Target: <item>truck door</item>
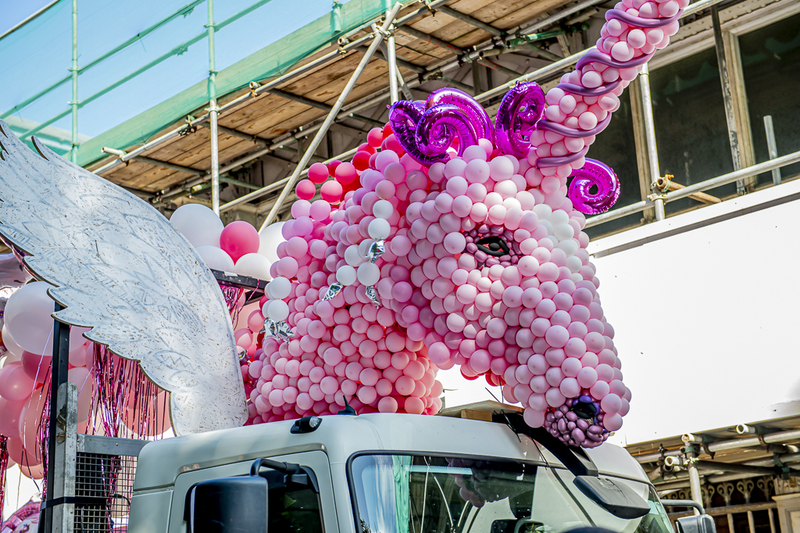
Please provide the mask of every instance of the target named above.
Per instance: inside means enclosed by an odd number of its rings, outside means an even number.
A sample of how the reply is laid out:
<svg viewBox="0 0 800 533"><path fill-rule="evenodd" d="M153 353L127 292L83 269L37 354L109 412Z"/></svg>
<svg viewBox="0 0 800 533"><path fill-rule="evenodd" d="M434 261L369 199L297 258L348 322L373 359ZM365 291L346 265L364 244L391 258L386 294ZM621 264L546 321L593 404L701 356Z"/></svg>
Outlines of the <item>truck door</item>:
<svg viewBox="0 0 800 533"><path fill-rule="evenodd" d="M319 487L319 495L310 489L296 490L287 490L283 488L269 488L268 529L269 533L338 533L338 528L328 456L322 451L310 451L268 457L273 460L294 463L310 468L315 474ZM244 475L248 475L254 458L249 458L240 462L208 468L197 465L198 469L180 474L176 479L169 522L169 533L183 533L187 531L187 524L184 510L187 491L196 483L211 479Z"/></svg>

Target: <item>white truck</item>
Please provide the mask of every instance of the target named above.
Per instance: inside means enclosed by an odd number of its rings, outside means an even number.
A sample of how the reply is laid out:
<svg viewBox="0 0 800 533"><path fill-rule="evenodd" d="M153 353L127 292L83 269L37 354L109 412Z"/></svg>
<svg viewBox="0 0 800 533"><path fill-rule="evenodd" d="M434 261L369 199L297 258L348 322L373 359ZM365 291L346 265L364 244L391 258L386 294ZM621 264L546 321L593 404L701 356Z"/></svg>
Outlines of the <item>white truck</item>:
<svg viewBox="0 0 800 533"><path fill-rule="evenodd" d="M545 432L529 429L513 408L485 404L455 411L451 417L390 414L341 415L272 423L150 442L140 451L128 526L128 533L230 532L357 533L537 533L566 531L586 525L624 533L672 533L673 528L662 504L639 464L623 449L609 443L588 451L568 448ZM705 515L682 520L679 530L713 533L713 521ZM467 413L484 420L459 418Z"/></svg>

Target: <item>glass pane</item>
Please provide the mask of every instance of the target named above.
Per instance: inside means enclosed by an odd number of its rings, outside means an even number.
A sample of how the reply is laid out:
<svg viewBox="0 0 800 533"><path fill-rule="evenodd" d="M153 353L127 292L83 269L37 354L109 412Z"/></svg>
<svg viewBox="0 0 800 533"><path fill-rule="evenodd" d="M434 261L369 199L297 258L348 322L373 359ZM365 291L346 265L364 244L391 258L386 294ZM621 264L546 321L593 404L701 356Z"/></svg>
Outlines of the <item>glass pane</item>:
<svg viewBox="0 0 800 533"><path fill-rule="evenodd" d="M612 168L620 180L621 192L619 199L612 209L623 207L637 202L642 199L640 187L630 99L630 91L626 90L620 97L620 108L613 114L612 119L605 131L597 136L588 153L588 157L603 162ZM638 213L585 230L591 237L611 233L625 228L639 225L643 214Z"/></svg>
<svg viewBox="0 0 800 533"><path fill-rule="evenodd" d="M676 182L683 185L694 184L733 171L733 167L715 49L711 48L653 71L650 78L654 117L661 175L672 174ZM694 200L686 198L666 204L667 215L701 205ZM706 192L713 195L725 197L736 194L736 184L730 184Z"/></svg>
<svg viewBox="0 0 800 533"><path fill-rule="evenodd" d="M740 37L739 42L756 158L757 163L769 160L763 116L771 114L774 126L778 155L780 156L800 150L800 123L797 119L800 114L800 104L794 92L800 83L800 14ZM800 173L800 163L780 169L784 178ZM759 176L759 184L772 182L771 173Z"/></svg>
<svg viewBox="0 0 800 533"><path fill-rule="evenodd" d="M583 526L597 525L625 533L670 533L669 524L650 484L624 481L651 503L652 512L645 517L629 520L618 518L589 500L574 487L572 473L551 468L513 461L405 455L371 455L356 457L352 463L350 476L353 483L359 533L556 533Z"/></svg>

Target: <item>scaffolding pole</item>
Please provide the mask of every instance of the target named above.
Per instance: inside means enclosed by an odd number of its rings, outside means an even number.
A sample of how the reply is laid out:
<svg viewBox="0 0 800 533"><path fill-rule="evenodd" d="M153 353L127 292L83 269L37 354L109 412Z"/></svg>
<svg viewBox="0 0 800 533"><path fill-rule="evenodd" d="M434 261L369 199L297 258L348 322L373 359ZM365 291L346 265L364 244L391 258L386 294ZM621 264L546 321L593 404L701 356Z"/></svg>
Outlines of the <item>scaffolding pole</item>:
<svg viewBox="0 0 800 533"><path fill-rule="evenodd" d="M78 157L78 80L78 75L79 71L78 64L78 0L73 0L72 5L72 64L71 68L72 86L72 101L70 101L72 117L71 147L70 152L70 160L77 165Z"/></svg>
<svg viewBox="0 0 800 533"><path fill-rule="evenodd" d="M390 91L390 95L391 103L395 103L399 100L398 79L398 73L396 55L396 45L394 31L394 26L390 26L386 40L386 44L388 68ZM387 21L390 14L388 10L386 15Z"/></svg>
<svg viewBox="0 0 800 533"><path fill-rule="evenodd" d="M638 79L641 97L641 101L645 134L645 142L651 186L654 186L660 177L660 170L656 140L654 119L649 79L649 69L647 64L644 64ZM654 201L656 221L660 221L665 219L665 210L663 198L656 197Z"/></svg>
<svg viewBox="0 0 800 533"><path fill-rule="evenodd" d="M367 51L320 128L310 144L265 220L260 229L262 230L274 222L283 203L293 191L295 184L338 114L361 74L367 65L382 41L384 34L392 24L402 5L398 1L387 14L385 22L381 28L376 28L374 38Z"/></svg>
<svg viewBox="0 0 800 533"><path fill-rule="evenodd" d="M220 193L218 131L218 118L219 110L217 105L216 84L215 52L215 43L214 38L215 26L214 19L213 0L208 0L208 22L207 26L209 51L209 71L208 82L209 104L210 140L211 156L211 167L210 171L211 177L212 209L215 214L219 215L220 202L219 197Z"/></svg>

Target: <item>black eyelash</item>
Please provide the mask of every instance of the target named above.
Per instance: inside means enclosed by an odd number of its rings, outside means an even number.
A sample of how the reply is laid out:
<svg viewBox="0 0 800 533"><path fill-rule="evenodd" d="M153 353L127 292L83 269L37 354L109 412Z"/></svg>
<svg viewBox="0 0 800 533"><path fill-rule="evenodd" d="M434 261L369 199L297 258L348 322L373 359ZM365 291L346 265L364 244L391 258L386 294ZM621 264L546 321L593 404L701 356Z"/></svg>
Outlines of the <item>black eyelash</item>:
<svg viewBox="0 0 800 533"><path fill-rule="evenodd" d="M479 250L490 256L499 257L510 254L510 249L504 240L498 236L487 236L477 241L476 244Z"/></svg>

